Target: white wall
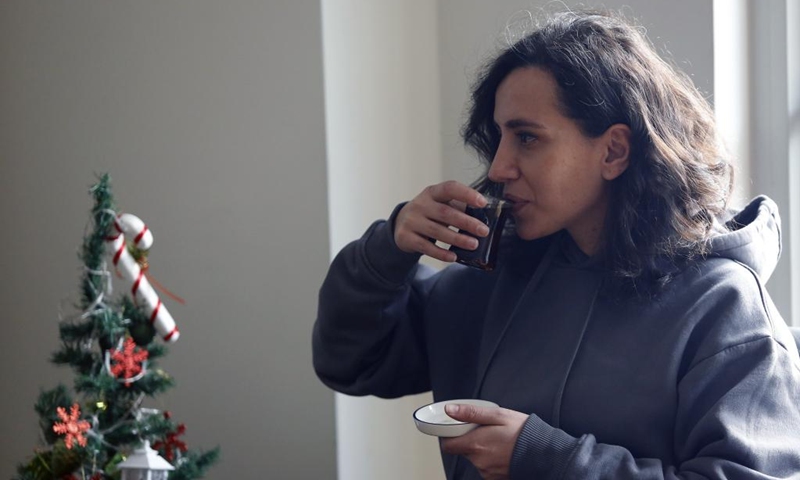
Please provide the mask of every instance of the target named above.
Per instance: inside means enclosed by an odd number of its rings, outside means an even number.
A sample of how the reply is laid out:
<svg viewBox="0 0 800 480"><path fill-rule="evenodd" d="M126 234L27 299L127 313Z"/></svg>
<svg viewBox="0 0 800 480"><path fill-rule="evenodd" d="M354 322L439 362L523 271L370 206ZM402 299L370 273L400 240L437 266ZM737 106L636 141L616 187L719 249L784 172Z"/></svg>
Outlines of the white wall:
<svg viewBox="0 0 800 480"><path fill-rule="evenodd" d="M800 291L800 274L797 270L798 258L797 220L800 215L800 202L798 198L800 183L796 170L792 172L790 153L790 100L797 92L797 84L789 84L788 57L790 50L786 32L790 26L794 29L798 28L797 23L788 23L787 4L792 3L797 4L797 0L749 0L748 5L748 26L751 37L748 52L750 80L750 168L753 194L766 193L774 199L781 210L783 239L781 261L769 281L768 288L776 305L787 321L800 325L800 305L797 296ZM797 46L792 44L794 56L798 54ZM792 264L796 267L793 273Z"/></svg>
<svg viewBox="0 0 800 480"><path fill-rule="evenodd" d="M189 302L184 307L165 299L183 334L160 365L177 379L177 388L149 403L187 424L186 440L191 448L222 446L222 458L207 479L321 479L335 476L334 395L318 382L311 367L310 343L317 291L329 261L320 6L318 1L194 0L190 2L139 0L134 2L13 0L0 3L0 269L0 361L2 372L0 478L10 478L16 464L28 459L37 445L37 418L32 409L41 388L52 388L59 380L71 386L74 377L69 369L51 367L47 360L58 344L57 316L61 305L67 314L77 291L81 265L77 256L92 203L87 191L97 172L110 171L119 207L144 218L155 234L155 243L150 258L152 275Z"/></svg>
<svg viewBox="0 0 800 480"><path fill-rule="evenodd" d="M372 0L323 0L323 22L330 228L332 257L348 242L359 237L374 220L387 217L397 203L412 198L426 186L441 180L441 157L436 36L436 2L432 0L412 0L401 2L376 2ZM393 400L336 395L336 412L338 479L349 480L395 480L437 478L443 476L437 441L418 432L412 422L412 411L431 401L430 393Z"/></svg>
<svg viewBox="0 0 800 480"><path fill-rule="evenodd" d="M792 301L792 324L800 327L800 259L800 0L787 0L787 13L786 17L787 37L787 63L788 111L787 120L789 124L788 172L787 179L790 188L789 203L792 209L788 214L791 230L791 242L789 246L793 252L789 264L792 277L792 289L788 294Z"/></svg>
<svg viewBox="0 0 800 480"><path fill-rule="evenodd" d="M751 125L750 121L752 108L750 95L751 87L749 52L752 35L748 26L748 0L713 0L714 12L714 100L715 114L719 131L731 155L738 159L738 169L735 173L736 179L735 201L740 205L752 196L751 182L743 179L750 179Z"/></svg>
<svg viewBox="0 0 800 480"><path fill-rule="evenodd" d="M771 296L785 320L793 325L800 325L800 300L797 295L800 283L800 160L798 114L800 48L798 15L800 0L714 0L714 17L716 96L715 109L721 131L733 154L740 160L736 196L740 202L757 194L767 194L778 204L782 221L782 258L768 283Z"/></svg>

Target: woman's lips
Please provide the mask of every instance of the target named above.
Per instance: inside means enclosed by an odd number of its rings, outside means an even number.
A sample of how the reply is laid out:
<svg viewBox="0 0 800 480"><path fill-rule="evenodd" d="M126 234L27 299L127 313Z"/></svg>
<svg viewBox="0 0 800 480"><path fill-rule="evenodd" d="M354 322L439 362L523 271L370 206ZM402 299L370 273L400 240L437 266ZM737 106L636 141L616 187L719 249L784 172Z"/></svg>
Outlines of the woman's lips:
<svg viewBox="0 0 800 480"><path fill-rule="evenodd" d="M507 194L503 197L512 204L512 213L517 214L520 210L526 206L528 202L522 198Z"/></svg>

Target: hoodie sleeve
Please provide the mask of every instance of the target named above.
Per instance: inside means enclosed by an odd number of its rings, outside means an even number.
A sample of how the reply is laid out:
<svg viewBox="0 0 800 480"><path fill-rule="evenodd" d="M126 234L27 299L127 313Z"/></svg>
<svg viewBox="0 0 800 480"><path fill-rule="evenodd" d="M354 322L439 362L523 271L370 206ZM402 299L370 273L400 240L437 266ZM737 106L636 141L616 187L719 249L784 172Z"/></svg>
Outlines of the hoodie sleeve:
<svg viewBox="0 0 800 480"><path fill-rule="evenodd" d="M510 479L609 479L800 479L800 359L788 330L758 281L750 281L747 288L735 288L718 303L706 305L704 316L715 316L719 331L705 338L701 347L694 351L689 368L677 381L678 407L675 418L673 460L638 458L625 447L601 443L591 433L577 437L551 426L535 415L530 415L519 436L512 457Z"/></svg>
<svg viewBox="0 0 800 480"><path fill-rule="evenodd" d="M394 220L402 205L398 205L388 221L376 221L360 239L349 244L335 257L320 290L317 316L312 339L313 363L318 377L330 388L349 395L375 395L387 399L431 390L421 325L427 293L437 277L432 269L419 264L420 255L402 252L394 242L392 227Z"/></svg>

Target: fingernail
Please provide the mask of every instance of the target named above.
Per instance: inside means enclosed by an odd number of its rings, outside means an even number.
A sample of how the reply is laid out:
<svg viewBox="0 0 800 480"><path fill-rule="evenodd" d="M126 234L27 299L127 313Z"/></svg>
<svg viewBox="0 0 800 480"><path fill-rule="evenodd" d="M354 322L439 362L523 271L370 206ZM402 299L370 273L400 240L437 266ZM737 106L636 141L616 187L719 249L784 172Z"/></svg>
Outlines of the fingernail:
<svg viewBox="0 0 800 480"><path fill-rule="evenodd" d="M488 204L488 200L482 195L479 196L478 204L482 207L487 205Z"/></svg>
<svg viewBox="0 0 800 480"><path fill-rule="evenodd" d="M489 227L485 225L481 225L478 230L478 233L484 236L488 235L489 233Z"/></svg>
<svg viewBox="0 0 800 480"><path fill-rule="evenodd" d="M446 405L445 406L445 411L448 415L453 414L457 414L459 410L459 406L454 404L448 404Z"/></svg>
<svg viewBox="0 0 800 480"><path fill-rule="evenodd" d="M475 249L478 247L479 243L477 239L471 238L469 241L470 248L474 250Z"/></svg>

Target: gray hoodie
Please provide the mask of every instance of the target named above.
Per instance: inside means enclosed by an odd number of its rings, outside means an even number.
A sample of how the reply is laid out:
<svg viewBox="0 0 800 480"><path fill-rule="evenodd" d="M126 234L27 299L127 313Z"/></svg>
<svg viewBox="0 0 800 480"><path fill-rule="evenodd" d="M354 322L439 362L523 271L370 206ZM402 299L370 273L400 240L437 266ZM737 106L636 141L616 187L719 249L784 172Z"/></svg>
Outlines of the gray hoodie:
<svg viewBox="0 0 800 480"><path fill-rule="evenodd" d="M656 298L619 300L608 297L600 287L604 272L563 233L529 242L511 238L503 244L496 270L489 273L454 264L438 272L418 263L419 255L402 253L393 242L392 219L374 223L362 238L345 247L335 259L320 292L318 316L313 335L314 368L325 385L349 395L373 395L390 398L432 390L435 401L463 398L482 398L530 415L515 445L510 470L511 479L800 478L800 360L793 337L763 288L780 254L780 222L774 202L761 196L727 222L735 229L719 235L712 242L712 255L678 272ZM478 471L465 459L442 454L448 479L479 479Z"/></svg>

